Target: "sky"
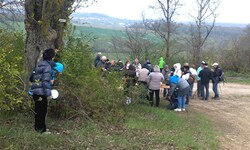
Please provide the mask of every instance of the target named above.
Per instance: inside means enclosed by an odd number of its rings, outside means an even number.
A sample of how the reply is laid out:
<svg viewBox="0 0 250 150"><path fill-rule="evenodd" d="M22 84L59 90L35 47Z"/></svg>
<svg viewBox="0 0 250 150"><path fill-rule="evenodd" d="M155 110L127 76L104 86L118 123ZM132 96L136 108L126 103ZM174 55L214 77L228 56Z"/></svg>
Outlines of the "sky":
<svg viewBox="0 0 250 150"><path fill-rule="evenodd" d="M159 12L154 11L151 9L149 9L149 6L155 5L157 0L97 0L97 2L87 8L82 8L77 12L97 13L101 13L113 17L125 19L132 19L141 20L142 18L141 16L143 12L147 18L159 18ZM250 0L220 0L220 5L217 10L218 16L216 21L223 23L239 23L250 24ZM183 7L178 10L179 15L174 18L174 20L181 22L191 21L192 20L189 14L194 10L195 6L194 0L181 0L181 3L183 3Z"/></svg>

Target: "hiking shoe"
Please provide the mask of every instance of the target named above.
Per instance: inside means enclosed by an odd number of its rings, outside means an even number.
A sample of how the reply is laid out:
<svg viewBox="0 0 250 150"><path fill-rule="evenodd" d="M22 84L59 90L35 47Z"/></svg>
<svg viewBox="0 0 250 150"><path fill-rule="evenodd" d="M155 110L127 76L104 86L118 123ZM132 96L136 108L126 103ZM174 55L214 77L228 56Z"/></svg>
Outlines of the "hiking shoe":
<svg viewBox="0 0 250 150"><path fill-rule="evenodd" d="M173 110L179 112L182 110L180 108L176 108L176 109Z"/></svg>

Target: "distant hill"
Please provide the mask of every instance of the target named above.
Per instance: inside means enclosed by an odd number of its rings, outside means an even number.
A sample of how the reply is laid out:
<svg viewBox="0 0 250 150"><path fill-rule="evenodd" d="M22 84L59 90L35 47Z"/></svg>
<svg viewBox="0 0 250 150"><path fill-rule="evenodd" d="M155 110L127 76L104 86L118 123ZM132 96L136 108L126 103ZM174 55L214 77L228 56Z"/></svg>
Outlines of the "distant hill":
<svg viewBox="0 0 250 150"><path fill-rule="evenodd" d="M95 13L73 13L71 16L74 23L91 26L105 28L123 28L126 26L128 26L135 23L136 22L140 22L143 20L132 20L116 18L108 16L103 14ZM226 23L216 22L216 26L223 27L235 27L244 28L248 25L246 24L228 23ZM183 22L183 24L188 24L187 22Z"/></svg>
<svg viewBox="0 0 250 150"><path fill-rule="evenodd" d="M114 18L106 15L95 13L74 13L71 15L73 23L85 25L90 26L105 28L125 28L123 27L128 26L135 23L136 22L140 21L138 20L132 20L124 19Z"/></svg>

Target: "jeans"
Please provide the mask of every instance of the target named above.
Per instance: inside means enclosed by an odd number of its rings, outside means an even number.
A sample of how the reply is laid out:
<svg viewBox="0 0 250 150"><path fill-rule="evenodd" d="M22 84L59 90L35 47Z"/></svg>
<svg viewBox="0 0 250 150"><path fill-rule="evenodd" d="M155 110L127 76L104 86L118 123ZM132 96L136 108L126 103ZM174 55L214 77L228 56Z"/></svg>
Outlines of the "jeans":
<svg viewBox="0 0 250 150"><path fill-rule="evenodd" d="M190 84L190 86L189 97L192 97L193 93L192 94L193 90L194 83Z"/></svg>
<svg viewBox="0 0 250 150"><path fill-rule="evenodd" d="M178 96L178 108L186 109L184 108L186 107L185 100L185 96Z"/></svg>
<svg viewBox="0 0 250 150"><path fill-rule="evenodd" d="M218 86L219 81L219 77L216 77L213 82L213 91L215 95L215 97L219 97Z"/></svg>
<svg viewBox="0 0 250 150"><path fill-rule="evenodd" d="M150 97L151 106L153 106L153 97L155 92L156 101L156 103L155 106L158 107L159 107L159 100L160 102L159 91L161 90L151 90L151 88L149 93Z"/></svg>
<svg viewBox="0 0 250 150"><path fill-rule="evenodd" d="M209 96L209 83L203 84L202 82L201 84L201 93L202 99L207 100ZM204 92L204 87L206 90L205 94Z"/></svg>
<svg viewBox="0 0 250 150"><path fill-rule="evenodd" d="M33 97L33 98L35 102L35 106L34 110L35 114L35 130L42 133L43 132L47 131L46 130L45 120L47 112L47 107L48 101L46 96L43 96L34 94Z"/></svg>

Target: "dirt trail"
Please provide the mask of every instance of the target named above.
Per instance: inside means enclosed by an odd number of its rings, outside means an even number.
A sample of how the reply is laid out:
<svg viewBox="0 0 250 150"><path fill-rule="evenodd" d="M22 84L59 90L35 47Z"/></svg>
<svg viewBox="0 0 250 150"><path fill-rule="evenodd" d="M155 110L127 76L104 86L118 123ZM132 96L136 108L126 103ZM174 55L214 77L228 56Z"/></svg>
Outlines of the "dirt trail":
<svg viewBox="0 0 250 150"><path fill-rule="evenodd" d="M222 145L222 149L229 150L250 150L250 92L250 86L246 85L243 85L227 83L225 85L221 85L220 92L222 92L220 100L214 100L210 99L207 101L202 101L195 97L191 102L189 108L191 111L193 110L204 114L210 117L212 121L214 121L215 128L219 133L220 136L219 139ZM212 91L210 91L210 98L214 95ZM210 84L210 88L212 87Z"/></svg>

